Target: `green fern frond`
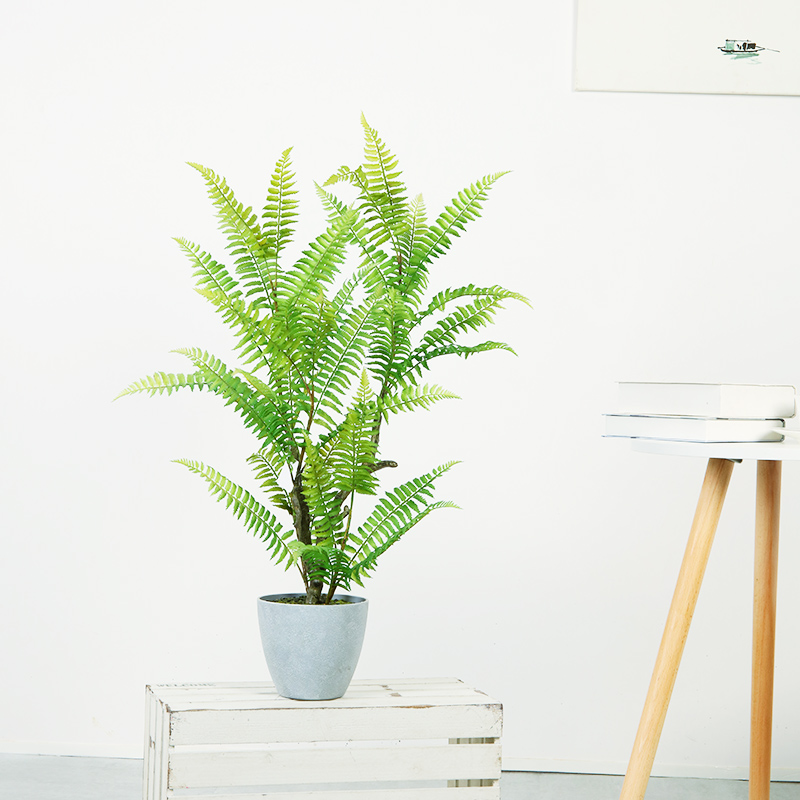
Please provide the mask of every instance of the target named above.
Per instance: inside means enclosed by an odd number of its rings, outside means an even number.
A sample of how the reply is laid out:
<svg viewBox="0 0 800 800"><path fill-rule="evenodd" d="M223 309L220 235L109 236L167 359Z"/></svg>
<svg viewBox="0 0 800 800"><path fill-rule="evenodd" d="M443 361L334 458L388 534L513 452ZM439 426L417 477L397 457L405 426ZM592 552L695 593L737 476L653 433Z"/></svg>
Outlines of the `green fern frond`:
<svg viewBox="0 0 800 800"><path fill-rule="evenodd" d="M248 492L212 468L200 462L184 459L177 459L174 463L179 463L206 480L210 492L219 501L224 501L236 518L242 521L248 531L265 543L270 554L279 563L292 557L285 541L291 536L291 531L285 531L275 517Z"/></svg>
<svg viewBox="0 0 800 800"><path fill-rule="evenodd" d="M428 228L426 210L422 195L415 196L411 204L408 215L406 227L399 236L399 244L402 262L405 267L403 275L403 292L412 300L415 307L420 303L428 281L428 271L425 264L415 264L413 256L418 242L426 235Z"/></svg>
<svg viewBox="0 0 800 800"><path fill-rule="evenodd" d="M437 312L443 311L450 302L466 297L492 298L497 301L512 299L520 301L530 306L529 300L522 294L505 289L501 286L479 287L469 284L469 285L453 289L446 289L439 292L430 300L428 306L418 317L419 321Z"/></svg>
<svg viewBox="0 0 800 800"><path fill-rule="evenodd" d="M427 409L436 402L443 399L461 399L456 394L436 385L422 385L411 384L404 387L400 392L387 396L380 400L378 406L380 412L387 422L390 414L419 409Z"/></svg>
<svg viewBox="0 0 800 800"><path fill-rule="evenodd" d="M360 216L352 216L350 223L349 236L352 243L358 247L362 257L361 267L358 271L360 278L365 280L365 285L370 292L380 294L388 287L396 283L397 275L397 262L390 255L370 241L370 229ZM316 184L317 193L329 214L329 221L332 222L347 215L359 213Z"/></svg>
<svg viewBox="0 0 800 800"><path fill-rule="evenodd" d="M217 262L207 253L203 251L195 244L181 237L176 237L175 240L196 268L192 275L197 279L197 289L222 293L224 296L232 298L240 296L241 292L238 288L238 281L230 274L225 266Z"/></svg>
<svg viewBox="0 0 800 800"><path fill-rule="evenodd" d="M376 322L372 333L372 339L367 361L370 372L386 393L397 384L397 365L405 363L412 351L410 336L412 312L407 305L403 296L398 292L389 290L373 310Z"/></svg>
<svg viewBox="0 0 800 800"><path fill-rule="evenodd" d="M389 150L380 138L377 131L370 126L362 113L361 121L365 136L364 159L363 171L367 181L366 190L362 197L362 207L369 216L373 226L370 240L377 244L392 240L396 256L401 257L399 234L407 223L406 218L408 211L405 185L402 180L398 160Z"/></svg>
<svg viewBox="0 0 800 800"><path fill-rule="evenodd" d="M291 306L300 304L307 297L316 297L325 285L331 284L339 271L339 266L343 263L350 225L355 216L355 212L350 212L333 221L327 229L314 240L293 267L280 277L279 296L283 304Z"/></svg>
<svg viewBox="0 0 800 800"><path fill-rule="evenodd" d="M413 375L421 376L424 369L429 369L432 361L437 358L448 355L453 355L465 358L478 353L496 350L504 350L516 355L514 349L506 343L493 341L485 341L474 345L465 345L451 344L424 351L416 351L408 361L398 369L398 383L411 380Z"/></svg>
<svg viewBox="0 0 800 800"><path fill-rule="evenodd" d="M257 478L263 491L275 506L291 514L292 508L289 493L280 485L280 471L285 464L285 460L281 458L278 464L275 463L277 452L267 449L263 449L250 456L247 460L249 464L253 466Z"/></svg>
<svg viewBox="0 0 800 800"><path fill-rule="evenodd" d="M197 372L186 375L181 373L176 374L172 373L158 372L133 383L117 395L116 399L123 396L139 393L147 393L151 396L164 393L168 395L181 388L198 389L207 389L212 387L202 372Z"/></svg>
<svg viewBox="0 0 800 800"><path fill-rule="evenodd" d="M295 184L290 157L292 147L288 148L282 154L276 165L270 180L267 199L262 215L263 225L264 245L272 271L270 281L274 286L277 282L278 258L281 252L291 241L298 217Z"/></svg>
<svg viewBox="0 0 800 800"><path fill-rule="evenodd" d="M451 245L452 237L458 237L465 229L467 223L479 217L482 207L481 203L487 198L488 191L494 182L508 172L500 172L486 176L458 193L437 219L419 239L412 258L412 265L417 266L428 263L445 252Z"/></svg>
<svg viewBox="0 0 800 800"><path fill-rule="evenodd" d="M312 517L311 529L314 535L325 540L340 532L344 526L341 511L341 502L338 496L338 490L334 482L334 474L317 447L306 441L306 458L302 474L302 492Z"/></svg>
<svg viewBox="0 0 800 800"><path fill-rule="evenodd" d="M388 492L379 501L366 521L358 529L352 540L357 546L351 556L355 575L367 568L362 563L371 557L375 559L427 514L426 510L442 506L431 501L435 481L459 462L452 460L419 477L410 480ZM449 501L442 501L445 506L453 506Z"/></svg>
<svg viewBox="0 0 800 800"><path fill-rule="evenodd" d="M295 444L291 428L292 421L284 417L284 409L268 399L261 398L249 385L235 374L218 358L197 348L181 348L174 351L183 355L191 360L205 379L210 389L221 396L227 405L233 405L243 418L245 427L252 428L259 439L280 448L282 453L290 454Z"/></svg>
<svg viewBox="0 0 800 800"><path fill-rule="evenodd" d="M227 238L230 252L237 257L235 262L236 272L243 279L247 296L256 296L258 302L274 307L275 286L271 283L270 258L275 256L266 248L258 219L251 207L246 207L236 199L225 178L216 174L213 170L196 163L188 163L204 177L208 193L216 209L221 228Z"/></svg>
<svg viewBox="0 0 800 800"><path fill-rule="evenodd" d="M377 410L366 372L362 371L361 377L355 400L339 430L339 434L330 453L329 462L332 473L336 476L334 480L335 488L343 494L348 495L354 492L360 494L374 494L377 484L373 466L376 460L377 446L374 436L378 419Z"/></svg>
<svg viewBox="0 0 800 800"><path fill-rule="evenodd" d="M225 322L232 330L237 338L235 348L244 359L245 364L257 363L257 368L269 365L269 356L274 349L269 333L272 321L268 316L262 319L261 312L263 306L257 302L248 302L239 295L232 297L221 292L198 289L197 292L215 306Z"/></svg>
<svg viewBox="0 0 800 800"><path fill-rule="evenodd" d="M386 539L369 551L367 555L349 567L349 577L358 584L363 585L364 578L369 577L368 573L376 567L378 558L387 550L396 543L410 530L436 509L445 508L459 508L456 504L449 501L438 501L425 506L422 510L413 515L391 533Z"/></svg>
<svg viewBox="0 0 800 800"><path fill-rule="evenodd" d="M341 411L350 386L358 378L366 352L370 345L373 325L371 313L374 301L368 301L354 308L349 315L342 319L338 327L328 339L326 350L320 354L315 381L317 389L318 405L336 412Z"/></svg>

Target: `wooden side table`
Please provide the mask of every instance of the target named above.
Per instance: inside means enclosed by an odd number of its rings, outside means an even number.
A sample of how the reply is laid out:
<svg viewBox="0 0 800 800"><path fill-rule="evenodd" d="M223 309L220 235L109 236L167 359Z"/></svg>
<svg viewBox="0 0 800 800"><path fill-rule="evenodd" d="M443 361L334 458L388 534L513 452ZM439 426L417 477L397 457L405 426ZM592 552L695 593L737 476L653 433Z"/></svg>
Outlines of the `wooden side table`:
<svg viewBox="0 0 800 800"><path fill-rule="evenodd" d="M770 780L777 576L781 475L782 461L800 459L800 445L791 442L710 444L633 439L633 449L641 452L701 457L709 460L687 545L622 790L621 800L640 800L644 797L684 647L734 464L746 459L757 460L755 563L749 800L769 800Z"/></svg>
<svg viewBox="0 0 800 800"><path fill-rule="evenodd" d="M256 800L264 797L273 800L350 800L363 797L372 800L433 800L440 797L455 800L500 800L502 706L497 701L453 678L434 679L354 680L343 698L327 701L298 701L280 697L271 683L219 683L148 686L146 692L144 800L209 800Z"/></svg>

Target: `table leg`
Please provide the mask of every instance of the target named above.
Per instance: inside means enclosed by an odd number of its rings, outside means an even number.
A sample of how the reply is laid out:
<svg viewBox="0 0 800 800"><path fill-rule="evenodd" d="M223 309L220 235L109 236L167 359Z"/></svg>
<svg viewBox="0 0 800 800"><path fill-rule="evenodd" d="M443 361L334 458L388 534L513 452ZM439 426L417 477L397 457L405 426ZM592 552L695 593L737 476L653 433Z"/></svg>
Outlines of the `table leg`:
<svg viewBox="0 0 800 800"><path fill-rule="evenodd" d="M770 780L776 611L781 475L782 461L759 461L757 477L753 637L751 728L749 800L768 800L770 793Z"/></svg>
<svg viewBox="0 0 800 800"><path fill-rule="evenodd" d="M721 459L710 459L708 465L662 639L640 723L621 793L620 800L643 800L645 793L694 610L733 468L733 461Z"/></svg>

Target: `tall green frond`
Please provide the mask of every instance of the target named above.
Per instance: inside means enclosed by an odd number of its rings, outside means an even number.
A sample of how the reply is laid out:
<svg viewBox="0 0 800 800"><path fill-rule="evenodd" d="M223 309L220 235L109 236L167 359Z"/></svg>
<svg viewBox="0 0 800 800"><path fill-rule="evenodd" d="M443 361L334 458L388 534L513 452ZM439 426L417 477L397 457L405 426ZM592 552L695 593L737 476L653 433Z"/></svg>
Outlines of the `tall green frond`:
<svg viewBox="0 0 800 800"><path fill-rule="evenodd" d="M309 297L315 298L324 287L331 284L335 278L344 259L349 229L354 213L348 213L333 221L326 231L318 236L291 269L281 276L279 287L279 295L282 303L289 306L299 306Z"/></svg>
<svg viewBox="0 0 800 800"><path fill-rule="evenodd" d="M371 374L382 387L384 392L391 391L397 384L397 364L403 364L410 356L412 348L410 336L412 313L401 294L391 290L375 305L374 314L376 321L373 332L367 363Z"/></svg>
<svg viewBox="0 0 800 800"><path fill-rule="evenodd" d="M368 301L354 308L351 313L340 320L340 324L328 339L326 350L320 354L317 371L315 378L316 394L319 406L333 412L340 412L343 408L349 388L358 377L368 348L370 346L373 323L371 313L375 301Z"/></svg>
<svg viewBox="0 0 800 800"><path fill-rule="evenodd" d="M361 121L365 137L363 172L366 178L366 186L361 197L361 206L370 225L370 241L379 245L388 241L392 242L394 252L398 259L402 259L399 237L402 230L406 225L407 205L405 184L402 180L398 160L390 151L380 138L376 130L371 127L362 113Z"/></svg>
<svg viewBox="0 0 800 800"><path fill-rule="evenodd" d="M467 224L480 216L483 201L487 198L488 190L498 179L508 173L500 172L486 176L458 193L437 219L419 239L413 253L412 264L416 266L428 263L445 252L451 245L452 237L458 237L465 229Z"/></svg>
<svg viewBox="0 0 800 800"><path fill-rule="evenodd" d="M357 246L361 254L362 260L359 272L368 290L374 294L379 294L397 281L397 261L370 240L370 229L362 217L353 209L317 184L317 193L329 214L329 219L331 223L348 215L350 220L349 235L350 241Z"/></svg>
<svg viewBox="0 0 800 800"><path fill-rule="evenodd" d="M403 264L405 268L402 281L403 293L410 298L416 308L419 305L428 283L428 273L427 264L414 262L414 252L419 242L428 232L426 208L421 194L415 197L411 204L407 219L407 223L399 237L399 246Z"/></svg>
<svg viewBox="0 0 800 800"><path fill-rule="evenodd" d="M302 475L302 492L312 517L311 527L314 536L323 540L331 537L342 530L343 524L338 488L335 483L335 474L318 448L309 441L306 441L306 458Z"/></svg>
<svg viewBox="0 0 800 800"><path fill-rule="evenodd" d="M329 457L330 468L335 476L334 483L337 490L344 494L374 494L377 484L373 466L376 460L377 446L374 436L378 419L377 409L369 384L366 372L362 371L361 378L356 396L335 441Z"/></svg>
<svg viewBox="0 0 800 800"><path fill-rule="evenodd" d="M251 207L246 207L235 198L234 194L224 177L217 175L214 171L196 163L188 163L204 177L208 193L216 209L221 229L227 238L229 251L236 257L235 266L237 274L243 279L247 295L256 297L258 301L273 308L274 304L275 287L271 281L270 262L271 254L266 247L257 217Z"/></svg>
<svg viewBox="0 0 800 800"><path fill-rule="evenodd" d="M290 155L292 148L288 148L282 154L276 165L271 177L266 203L262 215L263 223L264 245L267 252L272 274L270 281L273 285L277 283L278 258L283 249L291 242L298 216L295 183L295 174L292 170Z"/></svg>
<svg viewBox="0 0 800 800"><path fill-rule="evenodd" d="M185 466L191 471L206 480L210 492L219 501L224 501L236 518L242 521L248 531L265 543L270 554L279 563L292 556L285 541L292 533L284 530L276 518L248 492L212 468L200 462L184 459L177 459L175 463L179 463Z"/></svg>

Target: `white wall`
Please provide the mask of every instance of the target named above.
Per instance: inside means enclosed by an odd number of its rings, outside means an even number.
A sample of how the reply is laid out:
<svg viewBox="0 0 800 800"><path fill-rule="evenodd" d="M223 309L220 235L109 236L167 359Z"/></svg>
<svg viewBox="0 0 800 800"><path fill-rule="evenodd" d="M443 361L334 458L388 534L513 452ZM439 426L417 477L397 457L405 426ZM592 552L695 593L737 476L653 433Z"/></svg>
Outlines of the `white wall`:
<svg viewBox="0 0 800 800"><path fill-rule="evenodd" d="M233 415L205 396L111 399L129 382L153 371L185 368L171 348L195 344L225 353L225 331L192 289L190 270L170 238L179 234L216 247L218 234L199 177L183 162L197 160L226 175L242 199L260 204L271 165L292 144L310 234L319 218L312 184L361 154L361 110L401 159L410 188L424 193L432 214L464 184L492 170L513 169L494 191L483 218L441 266L440 282L496 282L529 294L536 309L512 308L496 332L519 350L447 366L435 377L465 398L421 419L419 439L398 423L384 445L405 471L463 458L443 492L466 510L442 513L388 555L368 590L372 613L359 676L457 675L505 702L507 765L570 770L624 771L703 473L701 461L640 455L599 437L617 379L642 379L800 383L797 345L798 98L572 93L573 8L565 3L474 2L143 2L125 5L89 1L15 4L2 29L3 186L2 393L0 751L139 755L143 688L148 683L265 678L256 628L255 597L295 585L171 457L199 457L242 479L251 444ZM754 467L737 466L660 748L656 772L689 775L746 774ZM800 709L797 571L800 567L800 468L789 464L785 476L774 761L778 777L800 777Z"/></svg>

